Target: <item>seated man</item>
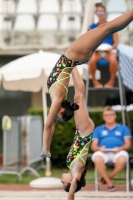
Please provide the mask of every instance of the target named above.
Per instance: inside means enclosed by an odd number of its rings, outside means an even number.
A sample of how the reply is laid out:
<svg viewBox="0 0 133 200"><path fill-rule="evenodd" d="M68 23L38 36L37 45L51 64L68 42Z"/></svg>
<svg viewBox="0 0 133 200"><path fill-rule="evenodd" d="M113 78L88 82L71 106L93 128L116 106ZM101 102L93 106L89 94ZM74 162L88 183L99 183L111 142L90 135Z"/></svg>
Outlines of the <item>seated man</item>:
<svg viewBox="0 0 133 200"><path fill-rule="evenodd" d="M130 149L131 147L131 134L127 126L125 125L120 124L116 123L116 114L114 110L110 107L105 107L105 108L103 112L103 119L106 123L102 125L97 127L94 131L93 135L91 149L95 152L92 156L92 161L93 161L98 172L101 176L102 177L99 181L103 184L107 184L108 188L108 191L112 191L116 190L112 182L113 177L125 168L126 164L126 159L128 159L128 154L126 150ZM114 163L114 167L111 173L109 174L107 173L106 168L106 163L110 163L110 162ZM112 149L112 151L108 151L108 149Z"/></svg>
<svg viewBox="0 0 133 200"><path fill-rule="evenodd" d="M92 80L94 87L99 88L103 87L103 85L98 81L97 81L95 77L96 65L98 61L102 58L105 58L110 64L110 79L104 86L109 88L113 87L115 81L116 73L118 69L118 63L117 59L116 48L118 44L118 37L117 33L115 33L110 36L107 37L97 49L94 53L89 63L88 64L89 70L88 68L90 75L91 73L92 79ZM105 6L101 3L98 3L95 5L96 9L96 15L98 16L99 22L96 24L92 24L89 28L89 30L93 29L100 25L104 23L106 23L106 10Z"/></svg>

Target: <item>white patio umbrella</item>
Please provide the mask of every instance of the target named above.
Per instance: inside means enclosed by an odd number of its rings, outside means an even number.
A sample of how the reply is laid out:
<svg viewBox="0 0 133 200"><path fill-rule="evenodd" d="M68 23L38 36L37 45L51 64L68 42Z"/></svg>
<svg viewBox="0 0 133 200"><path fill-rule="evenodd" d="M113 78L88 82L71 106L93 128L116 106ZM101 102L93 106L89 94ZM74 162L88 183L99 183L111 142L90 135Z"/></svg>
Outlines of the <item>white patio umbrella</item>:
<svg viewBox="0 0 133 200"><path fill-rule="evenodd" d="M5 65L1 68L0 69L0 80L4 89L6 90L17 91L21 91L38 92L42 89L43 108L44 114L44 122L46 122L47 114L47 103L46 99L47 87L46 81L47 83L47 78L55 64L59 58L61 54L48 52L39 51L38 53L34 53L17 59Z"/></svg>
<svg viewBox="0 0 133 200"><path fill-rule="evenodd" d="M45 124L47 117L47 103L46 99L47 87L47 79L52 69L59 58L61 54L48 52L39 51L38 53L31 54L17 59L5 65L0 68L0 81L2 85L5 90L17 91L21 91L38 92L42 90L43 107L44 117L44 124ZM86 65L78 66L77 67L79 72L83 79L86 79L86 71L88 66ZM50 159L46 157L46 171L50 172ZM69 86L72 86L73 84L72 78L70 78ZM47 180L43 180L43 186L46 181L47 184Z"/></svg>
<svg viewBox="0 0 133 200"><path fill-rule="evenodd" d="M42 50L37 53L34 53L17 59L7 64L0 68L0 81L2 85L5 90L17 91L21 91L38 92L42 90L43 107L44 115L44 123L46 122L47 116L47 103L46 99L47 87L47 78L49 75L52 69L59 58L61 56L58 53L44 52ZM83 76L84 68L84 66L79 66L78 69L81 76ZM72 79L70 79L69 87L73 85Z"/></svg>

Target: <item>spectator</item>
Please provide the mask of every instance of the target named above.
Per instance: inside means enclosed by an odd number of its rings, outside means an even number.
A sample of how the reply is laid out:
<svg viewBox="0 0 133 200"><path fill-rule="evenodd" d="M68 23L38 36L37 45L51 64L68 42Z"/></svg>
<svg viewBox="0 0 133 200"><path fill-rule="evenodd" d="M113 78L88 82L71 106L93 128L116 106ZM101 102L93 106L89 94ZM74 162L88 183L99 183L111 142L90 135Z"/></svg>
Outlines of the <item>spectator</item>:
<svg viewBox="0 0 133 200"><path fill-rule="evenodd" d="M110 107L109 106L104 109L103 114L103 119L105 122L105 124L97 127L94 131L93 135L91 149L95 152L92 156L92 161L93 161L98 172L101 176L102 178L98 181L102 184L107 184L108 188L108 191L112 191L116 190L112 182L113 177L125 168L126 164L126 160L128 159L128 155L127 150L131 148L131 134L127 126L125 125L120 124L116 123L116 114L114 110ZM114 163L114 167L111 173L108 174L106 170L106 164L112 162L110 163ZM112 151L106 150L110 149L111 147Z"/></svg>
<svg viewBox="0 0 133 200"><path fill-rule="evenodd" d="M118 69L117 53L116 48L118 44L118 37L117 33L115 33L107 37L97 49L94 53L89 63L88 62L89 68L89 73L91 74L92 78L92 80L94 87L99 88L103 87L103 85L100 82L96 80L95 75L96 65L98 61L102 58L105 58L110 64L110 78L108 82L104 85L104 87L108 87L109 88L113 87L115 81L116 73ZM96 5L95 3L96 11L96 15L98 16L99 22L96 24L92 24L89 28L89 30L93 29L100 25L104 23L106 23L106 10L105 6L101 3L97 3Z"/></svg>

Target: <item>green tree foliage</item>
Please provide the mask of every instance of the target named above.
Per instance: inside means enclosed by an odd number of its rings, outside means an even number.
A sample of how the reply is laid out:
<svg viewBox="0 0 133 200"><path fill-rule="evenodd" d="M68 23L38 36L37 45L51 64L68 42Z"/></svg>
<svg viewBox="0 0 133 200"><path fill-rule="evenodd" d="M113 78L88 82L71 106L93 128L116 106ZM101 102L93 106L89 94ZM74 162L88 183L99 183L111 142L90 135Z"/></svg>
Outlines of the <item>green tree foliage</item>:
<svg viewBox="0 0 133 200"><path fill-rule="evenodd" d="M66 157L72 144L75 133L75 124L74 119L72 119L66 123L63 123L57 122L55 132L52 140L51 147L51 153L52 155L51 160L52 162L52 166L61 167L66 167ZM91 119L94 121L95 127L104 123L102 117L102 112L90 112L89 114ZM35 109L31 108L28 110L28 114L37 115L41 115L43 119L43 113L42 109ZM129 117L131 126L132 134L133 132L133 111L130 111L129 113ZM122 121L121 112L117 112L117 121L118 123L122 123Z"/></svg>

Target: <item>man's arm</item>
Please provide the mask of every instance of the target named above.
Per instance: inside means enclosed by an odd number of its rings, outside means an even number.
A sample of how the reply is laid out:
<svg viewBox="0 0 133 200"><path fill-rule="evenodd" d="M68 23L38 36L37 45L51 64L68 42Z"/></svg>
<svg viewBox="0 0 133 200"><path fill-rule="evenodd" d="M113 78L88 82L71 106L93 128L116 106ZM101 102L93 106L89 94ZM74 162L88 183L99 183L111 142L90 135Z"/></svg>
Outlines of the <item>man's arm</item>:
<svg viewBox="0 0 133 200"><path fill-rule="evenodd" d="M95 152L98 151L106 152L105 151L106 146L105 148L105 146L101 146L101 147L98 146L99 140L92 140L91 146L91 150Z"/></svg>
<svg viewBox="0 0 133 200"><path fill-rule="evenodd" d="M121 148L121 150L129 150L131 147L131 138L124 138L124 144Z"/></svg>
<svg viewBox="0 0 133 200"><path fill-rule="evenodd" d="M131 134L129 128L127 126L123 125L123 135L122 139L124 140L124 145L123 146L114 148L114 150L116 153L122 150L129 150L131 147Z"/></svg>
<svg viewBox="0 0 133 200"><path fill-rule="evenodd" d="M124 138L124 145L120 147L117 147L113 149L116 153L122 150L126 150L126 151L130 149L131 147L131 138Z"/></svg>

